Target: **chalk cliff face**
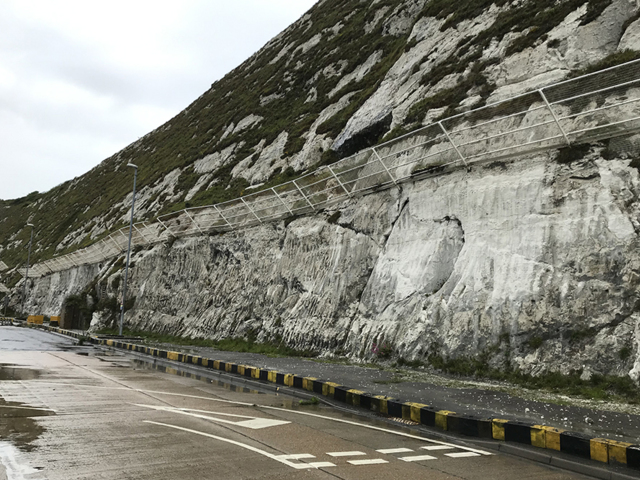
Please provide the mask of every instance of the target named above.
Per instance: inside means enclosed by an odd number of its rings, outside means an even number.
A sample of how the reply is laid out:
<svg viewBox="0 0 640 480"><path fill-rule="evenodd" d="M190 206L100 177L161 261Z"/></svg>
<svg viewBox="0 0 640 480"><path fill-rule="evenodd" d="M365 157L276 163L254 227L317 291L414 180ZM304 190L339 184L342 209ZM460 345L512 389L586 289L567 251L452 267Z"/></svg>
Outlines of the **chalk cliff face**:
<svg viewBox="0 0 640 480"><path fill-rule="evenodd" d="M638 377L640 373L640 291L640 258L638 247L640 177L625 159L604 160L596 146L582 158L564 165L554 160L555 153L532 156L507 163L479 165L345 202L334 211L221 235L183 238L136 254L129 294L137 297L135 308L127 314L127 324L134 328L211 338L257 335L258 340L282 340L291 346L328 353L341 352L357 358L370 358L373 343L388 343L399 357L425 360L434 355L448 358L483 357L496 368L513 367L535 374L550 370L583 370ZM70 279L36 281L34 299L54 311L59 305L59 285Z"/></svg>
<svg viewBox="0 0 640 480"><path fill-rule="evenodd" d="M127 326L197 337L253 336L327 354L338 352L362 359L373 357L372 344L389 343L396 356L412 359L480 357L496 368L517 368L526 373L581 370L640 377L640 255L638 250L640 181L635 158L638 139L631 136L618 146L593 143L568 159L557 151L462 168L349 200L324 212L229 233L181 238L135 253L129 293L137 300L126 316ZM340 62L340 51L305 83L305 103L326 102L309 116L293 152L291 123L263 143L261 129L273 124L266 108L285 100L294 87L274 88L260 98L261 108L233 122L226 122L216 150L142 188L142 211L151 216L161 207L156 186L162 185L164 201L196 198L225 181L243 186L272 180L275 171L301 171L317 163L328 149L342 154L440 117L545 85L592 63L628 49L640 50L640 23L637 4L629 0L537 3L556 15L545 26L523 25L529 7L537 2L469 2L479 14L451 12L442 4L442 16L433 12L434 1L359 1L367 9L299 41L291 36L319 20L308 15L264 48L274 63L266 63L259 52L242 69L284 63L285 71L305 68L304 57L353 26L350 22L362 21L362 31L403 45L392 55L375 47L356 66ZM102 296L117 296L119 271L112 263L58 273L33 281L31 307L49 314L58 313L63 297L96 284ZM319 10L346 3L327 0L316 5ZM519 12L514 25L503 27L509 12ZM247 152L248 131L260 142ZM102 312L94 314L97 323L114 317ZM374 83L364 81L372 74L380 76ZM98 220L95 232L105 228Z"/></svg>

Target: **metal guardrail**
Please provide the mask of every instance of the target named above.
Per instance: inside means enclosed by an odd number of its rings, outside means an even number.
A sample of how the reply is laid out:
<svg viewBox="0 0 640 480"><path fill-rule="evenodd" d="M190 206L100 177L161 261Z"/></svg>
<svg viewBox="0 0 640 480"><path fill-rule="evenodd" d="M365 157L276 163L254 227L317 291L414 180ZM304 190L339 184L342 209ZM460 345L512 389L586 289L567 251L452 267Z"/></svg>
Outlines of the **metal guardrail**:
<svg viewBox="0 0 640 480"><path fill-rule="evenodd" d="M351 197L386 188L426 174L434 174L448 167L463 166L487 160L497 160L540 151L624 135L640 128L640 59L552 85L441 120L385 143L365 150L289 182L220 204L185 209L178 212L158 217L157 223L149 224L142 222L134 225L133 245L145 245L162 241L171 236L181 236L242 228L301 214L311 213ZM28 276L36 277L85 264L98 263L126 251L128 228L123 228L87 248L34 265Z"/></svg>
<svg viewBox="0 0 640 480"><path fill-rule="evenodd" d="M122 253L127 249L129 227L124 227L110 234L94 244L66 255L55 257L49 260L38 263L29 268L29 278L39 277L53 272L65 270L82 265L99 263ZM171 235L166 231L162 231L163 227L158 223L139 222L135 224L132 233L132 246L146 245L167 239ZM17 271L24 277L26 269L22 268Z"/></svg>

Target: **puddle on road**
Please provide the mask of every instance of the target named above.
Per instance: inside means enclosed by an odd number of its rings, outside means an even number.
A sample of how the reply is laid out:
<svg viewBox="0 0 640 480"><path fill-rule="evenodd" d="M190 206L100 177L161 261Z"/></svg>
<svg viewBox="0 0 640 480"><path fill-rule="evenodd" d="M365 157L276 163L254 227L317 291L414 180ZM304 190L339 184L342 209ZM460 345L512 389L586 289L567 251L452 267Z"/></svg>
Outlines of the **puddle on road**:
<svg viewBox="0 0 640 480"><path fill-rule="evenodd" d="M54 415L54 412L38 408L15 402L8 402L0 397L0 439L5 440L10 442L21 450L30 451L33 449L32 443L45 432L45 428L38 423L36 419L38 417Z"/></svg>
<svg viewBox="0 0 640 480"><path fill-rule="evenodd" d="M266 393L257 390L244 387L225 382L215 379L208 378L204 376L154 363L148 362L138 359L134 359L133 362L137 367L148 370L153 370L193 379L207 383L207 384L217 386L236 393L243 393L264 395Z"/></svg>
<svg viewBox="0 0 640 480"><path fill-rule="evenodd" d="M115 351L107 350L99 350L97 351L92 351L90 352L90 356L101 357L126 357L123 353Z"/></svg>
<svg viewBox="0 0 640 480"><path fill-rule="evenodd" d="M39 378L40 374L40 371L9 364L0 364L0 381L10 381L31 380Z"/></svg>
<svg viewBox="0 0 640 480"><path fill-rule="evenodd" d="M0 396L0 477L9 480L36 479L33 474L38 472L42 468L34 468L29 465L27 454L36 448L33 443L45 432L45 428L37 422L37 417L55 415L53 411L43 409L16 402L8 402Z"/></svg>

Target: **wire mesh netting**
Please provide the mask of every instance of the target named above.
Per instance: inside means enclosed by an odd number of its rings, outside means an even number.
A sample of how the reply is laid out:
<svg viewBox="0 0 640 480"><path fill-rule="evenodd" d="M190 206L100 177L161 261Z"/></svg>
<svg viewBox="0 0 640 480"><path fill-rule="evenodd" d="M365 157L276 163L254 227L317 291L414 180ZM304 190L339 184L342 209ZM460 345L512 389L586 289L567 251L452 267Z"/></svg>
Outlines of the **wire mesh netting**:
<svg viewBox="0 0 640 480"><path fill-rule="evenodd" d="M328 166L324 166L295 180L220 204L183 210L159 217L157 223L136 223L132 231L132 245L143 245L162 241L171 236L181 236L236 229L315 211L357 195L381 189L422 175L437 174L448 168L489 160L511 157L564 145L618 137L640 129L640 61L635 61L578 77L512 98L453 116L422 128L373 148L366 149ZM34 265L28 274L35 277L85 264L97 263L125 252L128 244L128 228L123 228L87 248Z"/></svg>

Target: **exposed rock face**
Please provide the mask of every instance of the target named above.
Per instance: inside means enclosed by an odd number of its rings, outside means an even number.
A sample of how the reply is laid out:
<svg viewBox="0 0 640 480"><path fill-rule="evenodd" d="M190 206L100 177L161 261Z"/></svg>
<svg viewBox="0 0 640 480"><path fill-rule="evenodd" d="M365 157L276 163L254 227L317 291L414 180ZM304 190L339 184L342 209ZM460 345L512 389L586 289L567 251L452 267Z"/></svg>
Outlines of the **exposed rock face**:
<svg viewBox="0 0 640 480"><path fill-rule="evenodd" d="M104 265L86 265L56 273L37 279L31 279L28 285L29 291L28 296L27 310L40 311L46 315L60 315L63 303L68 296L81 294L87 287L103 271Z"/></svg>
<svg viewBox="0 0 640 480"><path fill-rule="evenodd" d="M255 334L259 340L283 339L288 345L367 358L373 343L388 342L399 356L421 360L433 355L454 358L485 356L494 367L503 368L507 363L531 374L554 370L567 372L588 366L592 372L640 375L639 255L638 246L640 178L627 159L603 160L596 147L582 159L566 165L553 160L554 154L534 156L507 164L476 166L346 202L329 217L328 213L216 236L179 239L170 247L162 244L136 256L129 292L137 298L135 308L127 314L127 324L135 328L214 338ZM54 280L41 280L34 291L39 305L54 313L60 295Z"/></svg>
<svg viewBox="0 0 640 480"><path fill-rule="evenodd" d="M634 151L635 138L612 140L605 156L601 144L571 161L557 161L555 152L457 170L347 201L328 212L220 235L183 238L136 253L129 292L137 301L125 318L130 327L201 337L253 336L327 354L341 351L355 358L371 358L373 343L389 343L397 356L414 359L474 357L484 359L495 368L516 368L526 373L581 370L640 378L640 256L638 248L640 179L635 164L621 152ZM96 170L105 178L129 160L167 167L140 189L140 214L152 217L168 205L183 200L198 203L225 196L233 186L239 194L290 170L298 173L327 160L328 149L345 154L374 143L395 129L412 128L483 103L495 101L566 78L568 73L628 49L640 50L640 24L637 1L541 2L552 24L539 26L526 9L535 1L497 2L473 15L455 9L443 16L429 9L433 2L392 0L350 3L326 0L196 101L191 108ZM118 296L118 273L109 266L76 269L37 280L32 291L33 309L56 315L66 294L81 292L97 278L102 295ZM121 201L68 230L58 248L81 242L86 231L95 237L126 217L129 200ZM189 137L193 142L179 151L161 146ZM505 12L513 14L517 25L503 26ZM185 154L184 160L169 163L164 156ZM326 26L323 19L340 13L340 20ZM103 325L110 315L100 312L95 321ZM14 251L22 245L15 235L10 238ZM87 178L68 185L69 192Z"/></svg>

